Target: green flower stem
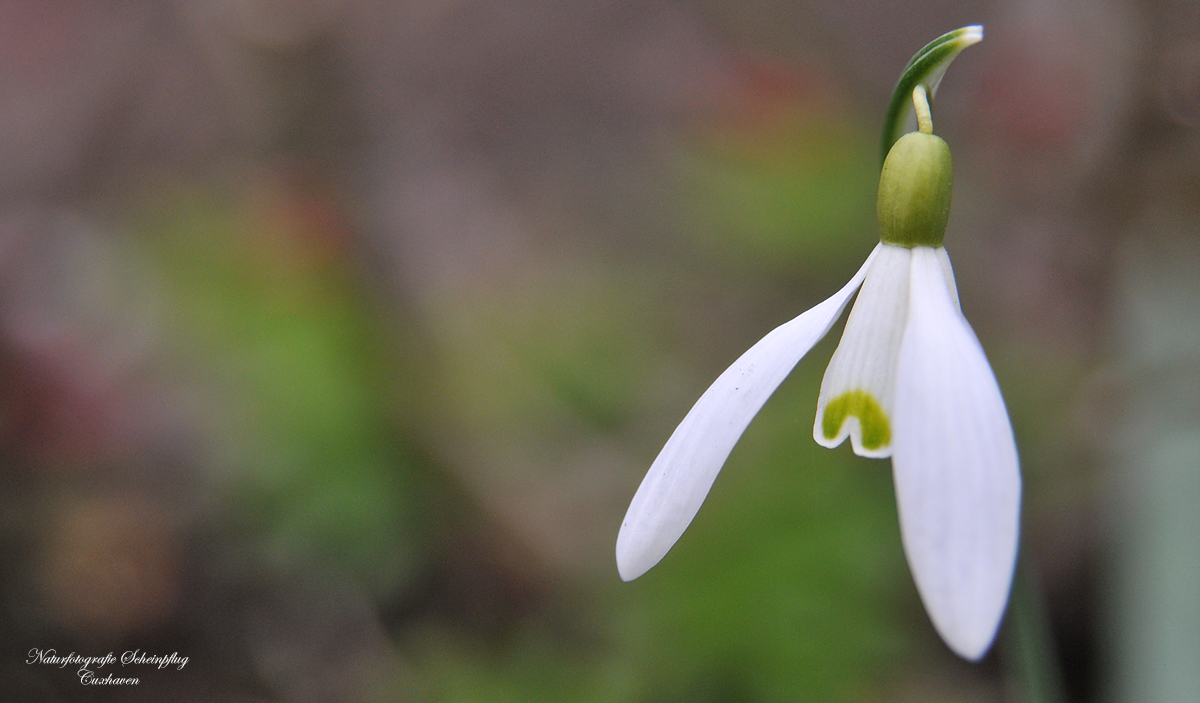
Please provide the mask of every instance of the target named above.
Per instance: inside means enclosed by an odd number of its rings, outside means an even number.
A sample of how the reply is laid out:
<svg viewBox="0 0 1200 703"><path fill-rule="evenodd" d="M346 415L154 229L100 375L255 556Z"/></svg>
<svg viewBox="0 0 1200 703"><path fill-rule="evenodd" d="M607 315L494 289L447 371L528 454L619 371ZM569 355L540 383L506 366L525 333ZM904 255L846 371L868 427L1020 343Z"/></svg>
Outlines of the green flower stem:
<svg viewBox="0 0 1200 703"><path fill-rule="evenodd" d="M1044 600L1031 565L1023 550L1019 558L1011 597L1006 646L1004 650L1005 668L1011 683L1019 692L1020 700L1030 703L1065 703L1066 697L1061 673L1059 669L1057 648L1054 643Z"/></svg>
<svg viewBox="0 0 1200 703"><path fill-rule="evenodd" d="M928 101L926 89L923 85L918 84L913 92L913 100L918 122L918 131L924 134L932 135L933 131L931 109Z"/></svg>

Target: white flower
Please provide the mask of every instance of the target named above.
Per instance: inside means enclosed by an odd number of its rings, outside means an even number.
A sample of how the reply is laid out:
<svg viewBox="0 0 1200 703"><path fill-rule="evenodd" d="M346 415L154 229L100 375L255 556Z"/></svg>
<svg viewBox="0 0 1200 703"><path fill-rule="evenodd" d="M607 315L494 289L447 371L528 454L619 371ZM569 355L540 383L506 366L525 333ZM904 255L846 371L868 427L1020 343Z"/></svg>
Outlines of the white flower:
<svg viewBox="0 0 1200 703"><path fill-rule="evenodd" d="M892 458L903 545L920 594L937 630L956 653L973 660L983 656L993 639L1005 607L1016 556L1021 483L1014 439L1000 391L979 342L959 309L952 270L945 248L895 246L881 242L851 281L835 295L773 331L746 352L710 386L669 439L634 496L619 533L616 548L618 571L626 582L641 576L662 558L690 524L730 452L754 416L799 360L825 335L861 283L862 288L822 383L814 431L817 442L832 448L849 436L857 455Z"/></svg>
<svg viewBox="0 0 1200 703"><path fill-rule="evenodd" d="M903 545L918 591L935 627L952 650L973 661L989 649L1005 609L1017 554L1021 485L1016 446L1001 393L980 343L960 310L950 260L941 242L949 207L951 183L949 149L933 135L923 87L915 93L922 132L903 136L890 151L880 179L881 241L849 283L830 298L769 333L734 362L701 397L667 441L633 498L616 541L617 570L626 582L642 575L666 554L693 519L730 452L755 415L800 359L828 332L860 285L859 294L823 380L814 425L815 440L833 448L849 437L855 454L878 458L891 457Z"/></svg>

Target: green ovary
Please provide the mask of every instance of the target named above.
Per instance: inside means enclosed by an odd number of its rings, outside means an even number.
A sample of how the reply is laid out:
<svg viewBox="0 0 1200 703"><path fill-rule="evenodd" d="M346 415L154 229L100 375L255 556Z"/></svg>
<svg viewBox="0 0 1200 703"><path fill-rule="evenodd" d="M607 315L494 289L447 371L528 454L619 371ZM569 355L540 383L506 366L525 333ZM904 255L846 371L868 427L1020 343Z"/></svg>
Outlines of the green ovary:
<svg viewBox="0 0 1200 703"><path fill-rule="evenodd" d="M953 185L952 159L948 145L936 135L914 132L906 135L896 142L887 156L880 176L877 211L882 242L911 248L918 246L941 247L949 214Z"/></svg>
<svg viewBox="0 0 1200 703"><path fill-rule="evenodd" d="M889 419L877 400L865 390L855 390L839 395L827 404L822 421L822 431L826 439L831 440L837 437L847 417L852 415L858 418L862 433L861 444L864 449L873 450L889 445L891 437Z"/></svg>

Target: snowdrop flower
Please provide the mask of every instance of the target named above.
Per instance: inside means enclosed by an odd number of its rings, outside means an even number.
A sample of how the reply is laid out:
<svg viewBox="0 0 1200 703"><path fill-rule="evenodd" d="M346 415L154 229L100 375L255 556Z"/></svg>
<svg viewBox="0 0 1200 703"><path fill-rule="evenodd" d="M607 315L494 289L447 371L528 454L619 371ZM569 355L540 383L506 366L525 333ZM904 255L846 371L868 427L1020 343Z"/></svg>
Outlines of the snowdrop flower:
<svg viewBox="0 0 1200 703"><path fill-rule="evenodd" d="M916 55L902 77L889 113L878 208L882 239L853 278L833 296L776 329L742 355L704 393L666 443L633 498L616 542L618 572L626 582L641 576L667 553L694 517L730 452L757 412L802 357L828 332L857 290L857 298L823 379L817 406L813 438L824 447L837 447L848 437L856 455L877 458L891 457L903 546L921 598L937 631L952 650L971 661L982 657L992 643L1007 602L1016 558L1021 485L1016 447L1003 399L983 350L960 308L951 263L942 242L950 205L952 174L949 147L933 133L928 100L946 67L958 52L982 38L982 27L967 27L939 38ZM919 131L893 138L908 106L915 107Z"/></svg>

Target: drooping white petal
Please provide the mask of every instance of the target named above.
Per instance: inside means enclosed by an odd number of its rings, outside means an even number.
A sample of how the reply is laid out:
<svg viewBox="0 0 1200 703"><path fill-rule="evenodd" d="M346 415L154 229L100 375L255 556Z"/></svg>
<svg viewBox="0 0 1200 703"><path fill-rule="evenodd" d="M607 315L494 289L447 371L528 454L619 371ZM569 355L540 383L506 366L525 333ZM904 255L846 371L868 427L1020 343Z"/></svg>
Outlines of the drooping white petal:
<svg viewBox="0 0 1200 703"><path fill-rule="evenodd" d="M881 244L849 316L842 338L825 373L821 388L814 427L814 439L824 447L838 447L849 435L855 454L879 458L891 456L894 379L897 354L903 337L908 308L911 249L900 246Z"/></svg>
<svg viewBox="0 0 1200 703"><path fill-rule="evenodd" d="M619 531L616 546L617 569L625 582L636 578L654 566L667 553L693 519L731 451L754 416L802 357L826 334L858 287L882 246L878 246L853 278L835 295L774 330L748 350L708 388L667 441L636 492Z"/></svg>
<svg viewBox="0 0 1200 703"><path fill-rule="evenodd" d="M992 643L1008 599L1017 551L1021 486L1015 442L1003 399L982 347L952 298L939 252L926 246L913 249L908 325L898 354L893 465L903 545L920 595L934 625L951 649L970 661L980 658Z"/></svg>

